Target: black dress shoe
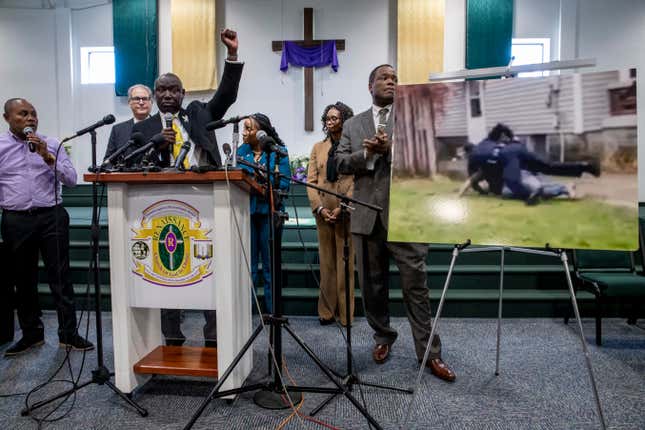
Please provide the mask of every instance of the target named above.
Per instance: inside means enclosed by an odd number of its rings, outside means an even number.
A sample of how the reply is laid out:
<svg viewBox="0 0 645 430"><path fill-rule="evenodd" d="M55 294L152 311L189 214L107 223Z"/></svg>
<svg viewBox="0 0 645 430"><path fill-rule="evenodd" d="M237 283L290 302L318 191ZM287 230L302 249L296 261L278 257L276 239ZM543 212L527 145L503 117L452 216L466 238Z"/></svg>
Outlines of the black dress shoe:
<svg viewBox="0 0 645 430"><path fill-rule="evenodd" d="M204 347L209 348L217 348L217 341L215 340L205 340L204 343Z"/></svg>
<svg viewBox="0 0 645 430"><path fill-rule="evenodd" d="M74 350L83 351L89 351L94 349L94 345L90 342L84 338L77 334L67 337L61 337L59 341L61 347L70 348Z"/></svg>
<svg viewBox="0 0 645 430"><path fill-rule="evenodd" d="M44 343L44 338L31 338L23 337L15 343L5 351L4 356L7 357L18 355L26 352L32 348L43 345Z"/></svg>

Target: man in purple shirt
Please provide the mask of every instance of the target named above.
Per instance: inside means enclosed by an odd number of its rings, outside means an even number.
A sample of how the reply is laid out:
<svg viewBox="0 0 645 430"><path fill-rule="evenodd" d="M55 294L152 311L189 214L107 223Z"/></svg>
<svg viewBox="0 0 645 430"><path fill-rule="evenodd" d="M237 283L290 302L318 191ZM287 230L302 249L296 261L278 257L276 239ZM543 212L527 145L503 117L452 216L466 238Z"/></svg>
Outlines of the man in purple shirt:
<svg viewBox="0 0 645 430"><path fill-rule="evenodd" d="M77 180L77 174L65 151L61 149L56 160L58 141L37 133L38 120L35 108L27 100L15 98L7 100L4 106L4 118L10 130L0 135L0 207L2 211L1 231L3 240L10 256L10 277L15 284L17 309L22 338L5 351L5 356L17 355L44 343L44 330L38 298L38 257L39 251L45 264L48 281L57 310L59 345L79 350L92 350L94 345L78 335L72 284L69 274L69 215L62 205L60 197L61 185L74 186Z"/></svg>

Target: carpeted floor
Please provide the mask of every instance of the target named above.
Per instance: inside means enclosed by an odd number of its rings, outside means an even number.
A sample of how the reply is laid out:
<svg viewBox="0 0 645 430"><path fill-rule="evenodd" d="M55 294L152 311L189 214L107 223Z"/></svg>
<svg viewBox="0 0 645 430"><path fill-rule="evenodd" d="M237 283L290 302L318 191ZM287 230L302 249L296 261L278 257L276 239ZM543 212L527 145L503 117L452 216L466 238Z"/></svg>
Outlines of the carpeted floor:
<svg viewBox="0 0 645 430"><path fill-rule="evenodd" d="M444 357L457 373L457 382L450 384L440 381L426 371L406 429L599 429L589 380L575 324L564 325L561 320L541 319L511 319L503 321L500 377L494 376L496 319L445 319L440 322ZM158 377L148 382L134 398L151 413L146 419L141 417L104 386L91 385L80 391L68 416L44 427L55 429L174 429L183 427L215 383L209 380ZM612 429L645 429L645 323L630 327L624 320L610 319L604 321L604 347L593 345L593 320L583 322L608 427ZM392 321L400 335L389 361L380 367L371 361L372 332L363 318L355 322L353 330L353 348L357 373L366 381L402 387L413 386L417 370L408 321L400 317ZM27 391L45 380L60 364L65 352L57 347L55 314L46 312L44 319L47 329L46 345L17 358L0 358L0 395ZM194 429L275 429L291 411L267 411L255 406L252 400L253 393L246 393L230 404L222 400L212 401L195 425ZM315 318L293 317L290 326L307 342L323 361L341 373L345 370L345 346L337 328L332 326L321 327ZM353 391L384 429L398 429L412 396L370 388ZM296 383L311 386L328 386L324 376L289 337L285 334L284 353L289 373ZM330 403L316 418L338 429L367 429L369 425L347 399L339 397ZM0 398L0 427L4 429L34 429L38 424L28 417L19 416L26 397ZM254 344L254 370L247 383L263 380L267 371L266 336ZM200 313L187 313L184 329L198 343L203 319ZM106 364L112 368L112 338L110 313L104 316ZM293 418L284 429L323 429L322 425ZM306 393L302 411L307 413L326 396ZM34 396L34 401L69 387L59 382ZM83 382L96 365L96 354L87 354ZM73 353L73 369L79 369L81 353ZM68 378L69 372L61 372L61 377ZM61 410L73 405L68 401ZM96 339L91 328L90 339Z"/></svg>

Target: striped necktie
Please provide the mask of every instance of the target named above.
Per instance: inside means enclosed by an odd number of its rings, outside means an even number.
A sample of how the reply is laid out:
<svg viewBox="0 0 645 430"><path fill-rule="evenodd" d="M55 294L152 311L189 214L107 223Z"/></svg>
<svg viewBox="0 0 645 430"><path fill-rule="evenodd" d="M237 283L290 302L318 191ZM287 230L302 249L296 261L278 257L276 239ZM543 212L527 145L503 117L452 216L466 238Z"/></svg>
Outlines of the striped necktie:
<svg viewBox="0 0 645 430"><path fill-rule="evenodd" d="M173 158L176 160L179 155L182 146L184 142L182 134L177 123L173 117L172 127L175 132L175 143L173 147ZM188 157L186 157L183 162L183 166L186 170L190 168L189 164Z"/></svg>
<svg viewBox="0 0 645 430"><path fill-rule="evenodd" d="M381 124L385 126L387 123L387 115L389 111L387 108L383 108L378 111L379 119L379 124Z"/></svg>

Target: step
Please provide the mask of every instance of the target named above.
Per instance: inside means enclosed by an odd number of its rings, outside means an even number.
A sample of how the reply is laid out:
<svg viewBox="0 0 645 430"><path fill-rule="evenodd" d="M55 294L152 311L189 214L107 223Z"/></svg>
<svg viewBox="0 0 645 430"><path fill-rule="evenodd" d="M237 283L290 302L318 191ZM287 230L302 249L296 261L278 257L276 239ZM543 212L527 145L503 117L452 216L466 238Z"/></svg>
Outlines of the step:
<svg viewBox="0 0 645 430"><path fill-rule="evenodd" d="M504 290L503 295L503 300L520 301L547 300L570 300L570 293L566 290L530 290L525 289L521 290ZM453 290L449 288L446 294L446 300L464 300L499 301L499 290L495 289L465 289ZM319 290L314 288L283 288L283 298L317 299L319 294ZM594 300L593 294L583 291L578 291L576 296L578 300ZM443 289L438 289L430 288L430 296L432 301L439 301ZM390 290L389 296L391 300L402 300L402 290ZM356 298L360 299L362 297L360 289L356 289L355 294ZM257 290L257 296L264 297L263 288Z"/></svg>

